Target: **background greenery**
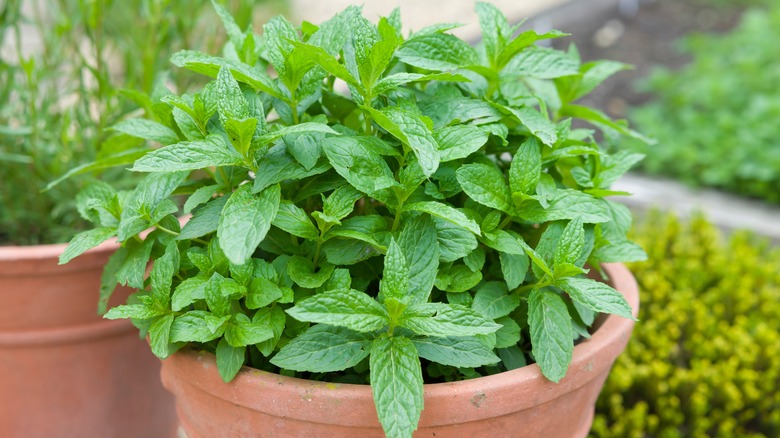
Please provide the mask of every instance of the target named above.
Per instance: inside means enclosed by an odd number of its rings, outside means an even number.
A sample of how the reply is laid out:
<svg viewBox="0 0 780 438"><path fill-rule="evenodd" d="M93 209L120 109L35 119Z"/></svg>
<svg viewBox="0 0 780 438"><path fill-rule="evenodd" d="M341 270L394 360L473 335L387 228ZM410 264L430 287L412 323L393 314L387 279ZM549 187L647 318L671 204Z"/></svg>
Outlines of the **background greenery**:
<svg viewBox="0 0 780 438"><path fill-rule="evenodd" d="M167 74L170 54L184 47L215 51L225 39L208 0L182 2L171 0L58 0L32 1L10 0L0 5L0 94L0 173L3 177L0 204L0 244L31 244L63 242L85 226L75 209L76 194L99 169L65 181L48 192L40 193L48 184L69 170L102 157L108 152L127 151L143 146L138 139L104 129L145 104L140 93L124 93L124 89L141 90L154 95L167 86L180 90L189 88L194 75ZM276 14L284 5L278 0L266 1L263 8L250 0L231 0L224 3L244 28L252 21L253 14ZM109 171L102 177L116 182L130 178L129 173Z"/></svg>
<svg viewBox="0 0 780 438"><path fill-rule="evenodd" d="M686 224L670 216L651 216L636 232L637 241L647 250L649 261L630 266L639 281L642 298L639 319L627 349L618 359L599 398L592 437L780 437L780 361L780 250L745 233L738 233L727 241L715 227L700 217Z"/></svg>
<svg viewBox="0 0 780 438"><path fill-rule="evenodd" d="M780 37L780 7L758 1L766 6L748 11L737 28L725 35L692 35L681 42L681 48L693 58L692 62L679 71L660 69L643 84L657 99L632 113L636 126L643 132L658 139L658 144L649 147L636 145L648 155L642 164L644 170L650 173L668 175L690 184L716 187L773 202L780 202L780 113L780 59L776 44Z"/></svg>

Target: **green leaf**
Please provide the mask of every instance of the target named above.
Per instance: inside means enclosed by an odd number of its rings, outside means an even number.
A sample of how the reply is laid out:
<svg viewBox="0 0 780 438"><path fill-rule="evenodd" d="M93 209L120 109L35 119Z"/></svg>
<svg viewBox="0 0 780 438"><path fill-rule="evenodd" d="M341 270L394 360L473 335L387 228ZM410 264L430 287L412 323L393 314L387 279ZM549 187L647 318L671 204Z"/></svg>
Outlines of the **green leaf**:
<svg viewBox="0 0 780 438"><path fill-rule="evenodd" d="M295 160L292 156L287 153L287 149L284 144L278 144L275 146L271 147L258 163L253 188L253 192L257 193L272 185L280 183L286 180L299 180L311 176L321 174L329 170L330 166L325 160L321 160L312 169L307 170Z"/></svg>
<svg viewBox="0 0 780 438"><path fill-rule="evenodd" d="M485 48L486 54L491 65L495 65L499 54L504 47L508 38L512 36L513 30L509 25L506 18L500 10L495 6L491 4L483 2L477 2L475 8L478 15L482 34L482 42Z"/></svg>
<svg viewBox="0 0 780 438"><path fill-rule="evenodd" d="M173 277L179 269L180 256L178 248L175 242L173 242L167 246L163 256L156 259L150 274L151 295L155 303L161 307L166 309L170 307L171 295L171 288Z"/></svg>
<svg viewBox="0 0 780 438"><path fill-rule="evenodd" d="M619 71L631 69L631 66L620 62L612 61L594 61L582 65L581 70L581 76L574 93L570 101L576 100L588 94L608 78Z"/></svg>
<svg viewBox="0 0 780 438"><path fill-rule="evenodd" d="M110 320L121 319L130 319L145 320L153 318L159 315L159 309L156 309L146 304L128 304L111 308L103 317Z"/></svg>
<svg viewBox="0 0 780 438"><path fill-rule="evenodd" d="M542 34L538 34L534 29L520 33L517 37L504 47L500 54L496 63L499 68L503 68L516 54L530 46L537 41L567 36L568 34L555 30Z"/></svg>
<svg viewBox="0 0 780 438"><path fill-rule="evenodd" d="M369 332L381 329L389 322L386 310L374 299L362 292L349 289L324 292L300 301L293 307L287 310L287 314L300 321L325 324L348 328L360 332Z"/></svg>
<svg viewBox="0 0 780 438"><path fill-rule="evenodd" d="M308 288L312 289L322 286L334 271L334 265L328 264L322 264L316 272L314 264L306 258L297 255L290 258L287 265L287 272L290 277L295 283L304 288Z"/></svg>
<svg viewBox="0 0 780 438"><path fill-rule="evenodd" d="M351 74L349 70L345 67L332 55L328 53L325 49L308 44L293 41L292 43L296 49L308 56L330 74L352 86L360 86L358 80Z"/></svg>
<svg viewBox="0 0 780 438"><path fill-rule="evenodd" d="M96 228L76 234L71 240L63 252L59 257L59 265L65 264L74 258L95 247L116 235L116 228Z"/></svg>
<svg viewBox="0 0 780 438"><path fill-rule="evenodd" d="M518 345L521 340L521 328L510 315L496 320L496 322L502 326L495 334L495 348L506 348Z"/></svg>
<svg viewBox="0 0 780 438"><path fill-rule="evenodd" d="M383 274L380 283L380 302L387 298L394 298L403 301L407 294L409 271L406 260L400 247L394 239L391 239L385 257Z"/></svg>
<svg viewBox="0 0 780 438"><path fill-rule="evenodd" d="M478 64L479 60L476 51L467 43L453 35L441 33L432 33L414 37L404 42L395 54L402 62L417 67L437 71L457 70L464 66Z"/></svg>
<svg viewBox="0 0 780 438"><path fill-rule="evenodd" d="M290 341L271 359L271 363L283 369L321 373L341 371L355 366L369 355L371 338L365 334L340 327L319 324L310 328Z"/></svg>
<svg viewBox="0 0 780 438"><path fill-rule="evenodd" d="M414 82L438 81L441 82L469 82L469 79L461 75L449 73L423 74L417 73L408 73L402 72L389 75L379 80L375 85L373 90L375 94L382 94L395 89L403 85Z"/></svg>
<svg viewBox="0 0 780 438"><path fill-rule="evenodd" d="M259 136L256 141L261 144L269 143L291 134L318 133L322 133L334 135L341 135L327 125L323 123L311 122L304 122L291 126L286 126Z"/></svg>
<svg viewBox="0 0 780 438"><path fill-rule="evenodd" d="M418 216L407 221L405 226L399 237L398 242L409 268L408 294L412 303L419 303L427 301L433 286L439 266L439 250L437 238L436 227L432 219L427 216Z"/></svg>
<svg viewBox="0 0 780 438"><path fill-rule="evenodd" d="M437 288L443 291L455 293L465 292L473 288L482 280L482 271L473 271L465 265L455 265L439 270L435 284Z"/></svg>
<svg viewBox="0 0 780 438"><path fill-rule="evenodd" d="M170 337L171 328L174 318L174 313L168 313L157 317L152 321L149 327L149 340L151 349L154 355L161 359L165 359L169 355Z"/></svg>
<svg viewBox="0 0 780 438"><path fill-rule="evenodd" d="M579 74L579 62L577 58L563 51L548 48L536 47L530 47L521 51L505 65L502 74L511 75L514 81L518 77L530 77L544 79L549 79Z"/></svg>
<svg viewBox="0 0 780 438"><path fill-rule="evenodd" d="M488 133L478 127L471 125L455 125L442 128L433 132L433 136L439 147L440 162L444 162L465 158L477 151L486 144L488 137Z"/></svg>
<svg viewBox="0 0 780 438"><path fill-rule="evenodd" d="M321 149L318 137L308 133L304 133L296 136L292 135L284 138L288 153L307 170L311 170L317 163L321 156Z"/></svg>
<svg viewBox="0 0 780 438"><path fill-rule="evenodd" d="M238 165L243 164L243 158L231 147L218 137L210 137L203 141L183 142L160 148L152 151L137 160L130 170L140 172L167 172L196 170L216 166L216 167Z"/></svg>
<svg viewBox="0 0 780 438"><path fill-rule="evenodd" d="M556 293L546 289L536 289L531 292L528 301L528 320L533 354L545 377L554 382L558 382L565 374L571 361L573 349L573 335L571 319L563 299Z"/></svg>
<svg viewBox="0 0 780 438"><path fill-rule="evenodd" d="M633 130L629 129L625 123L620 123L613 120L604 113L596 109L574 104L566 104L559 111L559 115L563 117L572 117L585 120L603 129L611 129L629 137L634 138L648 144L654 144L655 141Z"/></svg>
<svg viewBox="0 0 780 438"><path fill-rule="evenodd" d="M175 311L179 311L198 300L205 300L206 286L209 281L208 277L199 275L199 276L188 278L181 282L174 291L171 298L171 308Z"/></svg>
<svg viewBox="0 0 780 438"><path fill-rule="evenodd" d="M509 182L512 194L518 193L529 195L533 194L539 181L542 170L542 159L538 140L534 137L529 137L524 143L520 145L512 160L509 172Z"/></svg>
<svg viewBox="0 0 780 438"><path fill-rule="evenodd" d="M319 238L319 233L304 210L287 200L282 200L276 215L273 219L272 224L277 227L293 235L310 240L315 240Z"/></svg>
<svg viewBox="0 0 780 438"><path fill-rule="evenodd" d="M558 140L556 125L541 113L535 109L528 107L524 107L517 109L509 107L501 107L511 114L537 138L544 144L552 147Z"/></svg>
<svg viewBox="0 0 780 438"><path fill-rule="evenodd" d="M484 283L477 291L472 302L471 308L486 318L495 320L504 316L508 315L518 307L520 303L520 298L518 294L514 293L510 294L502 283L496 282Z"/></svg>
<svg viewBox="0 0 780 438"><path fill-rule="evenodd" d="M362 197L362 194L353 188L348 186L344 186L336 189L325 200L323 204L323 212L325 216L335 219L337 223L352 212L354 208L354 204Z"/></svg>
<svg viewBox="0 0 780 438"><path fill-rule="evenodd" d="M524 202L518 211L518 215L525 220L532 222L542 223L560 220L572 220L580 216L584 223L600 223L609 221L609 214L602 200L598 199L579 191L571 189L555 190L553 197L549 201L547 209L537 202Z"/></svg>
<svg viewBox="0 0 780 438"><path fill-rule="evenodd" d="M511 214L513 210L511 204L511 196L509 187L504 179L503 173L496 167L484 164L466 164L459 168L456 172L457 179L464 191L470 198L479 203L488 207L494 208Z"/></svg>
<svg viewBox="0 0 780 438"><path fill-rule="evenodd" d="M429 202L419 202L405 205L403 210L407 210L424 212L460 226L470 231L476 235L482 234L479 227L475 221L470 219L462 212L448 205L438 202L431 201Z"/></svg>
<svg viewBox="0 0 780 438"><path fill-rule="evenodd" d="M229 281L235 281L224 277L215 271L205 285L204 291L205 298L209 309L216 317L221 317L229 314L231 304L231 300L228 295L223 293L224 284Z"/></svg>
<svg viewBox="0 0 780 438"><path fill-rule="evenodd" d="M219 192L220 186L215 184L201 187L194 191L188 198L183 207L183 212L186 214L191 213L194 208L202 204L206 203L213 198L213 196Z"/></svg>
<svg viewBox="0 0 780 438"><path fill-rule="evenodd" d="M556 285L569 294L573 300L588 308L597 312L610 313L634 320L631 309L622 294L607 284L598 281L585 278L565 277L556 280Z"/></svg>
<svg viewBox="0 0 780 438"><path fill-rule="evenodd" d="M274 337L274 333L271 329L264 325L252 322L247 315L242 313L234 314L231 320L227 323L224 335L224 340L226 340L231 347L243 347L249 345L253 345L265 341Z"/></svg>
<svg viewBox="0 0 780 438"><path fill-rule="evenodd" d="M423 406L423 383L421 367L416 349L412 341L405 337L391 337L383 336L374 340L371 347L370 360L370 382L374 400L380 422L387 437L392 438L411 438L413 432L417 427Z"/></svg>
<svg viewBox="0 0 780 438"><path fill-rule="evenodd" d="M493 333L501 327L470 308L456 305L451 305L440 303L429 303L414 306L405 313L399 321L399 325L411 330L420 335L441 337L462 336L470 336Z"/></svg>
<svg viewBox="0 0 780 438"><path fill-rule="evenodd" d="M273 306L259 309L252 318L253 322L261 324L270 328L274 334L274 338L265 341L255 345L262 354L267 357L273 353L281 337L286 326L287 317L283 309L279 306Z"/></svg>
<svg viewBox="0 0 780 438"><path fill-rule="evenodd" d="M418 337L412 339L418 353L419 357L438 363L445 365L463 368L478 367L497 363L500 359L482 342L472 337L449 337L445 338L437 337Z"/></svg>
<svg viewBox="0 0 780 438"><path fill-rule="evenodd" d="M222 65L218 72L216 80L216 94L218 97L216 102L219 115L223 125L227 119L243 120L250 116L249 106L237 82L227 66Z"/></svg>
<svg viewBox="0 0 780 438"><path fill-rule="evenodd" d="M144 278L154 242L153 238L142 242L133 240L126 243L126 256L116 272L116 279L119 284L125 285L137 289L143 289L144 285Z"/></svg>
<svg viewBox="0 0 780 438"><path fill-rule="evenodd" d="M180 240L188 240L198 238L217 231L218 226L222 211L228 199L228 196L221 196L210 201L200 208L196 210L192 217L183 227L177 239Z"/></svg>
<svg viewBox="0 0 780 438"><path fill-rule="evenodd" d="M245 64L238 62L212 56L197 51L187 50L176 52L171 58L171 63L179 67L187 68L192 71L216 78L221 67L225 66L229 68L234 78L238 81L249 85L255 89L262 91L272 96L281 99L285 99L278 87L267 74L256 68L252 68Z"/></svg>
<svg viewBox="0 0 780 438"><path fill-rule="evenodd" d="M230 318L230 316L217 317L209 312L200 310L193 310L185 313L175 318L172 324L170 334L170 343L185 342L195 342L206 343L218 338L224 333L224 325Z"/></svg>
<svg viewBox="0 0 780 438"><path fill-rule="evenodd" d="M217 230L217 236L225 254L230 261L236 264L243 264L251 257L258 245L265 237L277 212L280 202L280 189L278 185L274 185L257 194L251 194L251 185L243 184L230 197L223 208Z"/></svg>
<svg viewBox="0 0 780 438"><path fill-rule="evenodd" d="M263 278L254 278L249 282L248 289L248 294L245 302L248 309L259 309L267 306L283 297L284 293L280 286L269 279Z"/></svg>
<svg viewBox="0 0 780 438"><path fill-rule="evenodd" d="M230 382L238 373L241 369L245 361L246 347L232 347L223 337L219 342L216 349L216 362L219 374L224 382Z"/></svg>
<svg viewBox="0 0 780 438"><path fill-rule="evenodd" d="M383 158L353 137L342 137L325 138L322 143L322 147L334 169L355 188L380 201L388 203L393 197L388 189L398 184L395 179L391 170Z"/></svg>
<svg viewBox="0 0 780 438"><path fill-rule="evenodd" d="M215 0L211 1L212 6L219 16L229 39L238 52L243 44L243 34L228 10Z"/></svg>
<svg viewBox="0 0 780 438"><path fill-rule="evenodd" d="M166 145L178 142L178 136L175 131L164 125L150 120L140 119L128 119L113 125L110 129L116 131L135 137L151 140Z"/></svg>
<svg viewBox="0 0 780 438"><path fill-rule="evenodd" d="M529 266L530 261L527 254L512 254L500 252L499 255L501 269L507 286L511 290L516 289L525 279Z"/></svg>
<svg viewBox="0 0 780 438"><path fill-rule="evenodd" d="M572 264L576 264L581 257L585 246L585 235L582 218L578 217L569 222L564 230L558 242L555 250L553 263L556 267L565 263Z"/></svg>
<svg viewBox="0 0 780 438"><path fill-rule="evenodd" d="M524 352L517 346L511 346L511 347L496 349L496 352L501 359L501 362L508 371L526 366L527 362Z"/></svg>
<svg viewBox="0 0 780 438"><path fill-rule="evenodd" d="M367 108L376 123L412 150L417 158L418 163L421 167L424 175L429 178L437 169L439 165L439 159L438 146L430 130L418 116L396 107L386 107L381 112L371 108Z"/></svg>
<svg viewBox="0 0 780 438"><path fill-rule="evenodd" d="M478 242L475 235L461 226L452 223L436 217L434 221L436 225L437 237L439 245L440 259L441 262L451 262L467 256L478 247Z"/></svg>

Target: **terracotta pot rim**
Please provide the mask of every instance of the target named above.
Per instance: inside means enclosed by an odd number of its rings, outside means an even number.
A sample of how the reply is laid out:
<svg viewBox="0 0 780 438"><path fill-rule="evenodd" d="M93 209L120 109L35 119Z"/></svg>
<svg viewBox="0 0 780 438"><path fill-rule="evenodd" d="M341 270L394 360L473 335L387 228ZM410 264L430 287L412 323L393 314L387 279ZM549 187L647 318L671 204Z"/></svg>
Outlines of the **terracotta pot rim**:
<svg viewBox="0 0 780 438"><path fill-rule="evenodd" d="M99 320L93 323L82 324L66 327L59 326L55 327L20 331L0 331L0 348L23 348L53 345L74 344L115 337L123 336L130 332L138 331L128 320Z"/></svg>
<svg viewBox="0 0 780 438"><path fill-rule="evenodd" d="M479 408L482 398L501 398L506 400L503 406L492 405L490 417L497 417L521 409L549 402L578 388L607 371L627 341L634 324L632 320L610 315L589 339L577 345L566 377L556 384L545 379L536 364L494 375L456 382L428 384L424 385L426 409L433 404L450 403L457 399L463 399ZM331 383L290 377L244 367L232 382L225 384L217 377L215 358L213 354L186 348L166 359L163 369L164 384L169 387L172 375L182 375L176 379L187 379L186 383L213 395L246 407L277 413L280 417L291 416L319 423L337 422L339 418L306 417L319 414L304 407L313 395L324 401L352 400L368 411L363 426L371 427L377 424L372 396L369 385ZM636 317L639 303L637 283L623 264L605 264L604 267L615 287L626 297ZM253 399L245 396L246 388L274 392L279 395L272 406L257 398ZM444 424L447 419L427 417L424 409L420 427ZM471 413L463 415L463 422L474 421L485 415L478 409L472 409ZM293 399L282 406L282 393L290 393ZM523 396L513 396L519 384L523 386Z"/></svg>
<svg viewBox="0 0 780 438"><path fill-rule="evenodd" d="M67 247L68 243L23 246L0 246L0 277L8 276L13 277L26 274L32 274L41 276L48 275L60 275L66 272L75 272L92 269L96 266L106 264L106 253L112 253L120 247L115 237L91 249L72 261L64 265L57 264L59 257Z"/></svg>

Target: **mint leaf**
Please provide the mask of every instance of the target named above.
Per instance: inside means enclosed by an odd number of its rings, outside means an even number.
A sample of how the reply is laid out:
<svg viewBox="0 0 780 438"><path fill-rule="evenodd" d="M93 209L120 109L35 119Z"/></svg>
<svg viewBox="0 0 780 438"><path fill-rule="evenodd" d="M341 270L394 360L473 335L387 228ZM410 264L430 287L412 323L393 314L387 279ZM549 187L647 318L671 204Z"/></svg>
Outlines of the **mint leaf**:
<svg viewBox="0 0 780 438"><path fill-rule="evenodd" d="M544 79L552 79L565 76L576 75L579 73L579 62L577 58L565 52L548 48L534 47L529 47L521 51L508 62L501 72L512 76L513 80L519 77L530 77Z"/></svg>
<svg viewBox="0 0 780 438"><path fill-rule="evenodd" d="M323 264L315 273L315 267L312 261L297 255L290 258L287 265L287 272L291 279L298 285L304 288L316 288L322 286L334 271L334 266L330 264Z"/></svg>
<svg viewBox="0 0 780 438"><path fill-rule="evenodd" d="M493 166L482 164L466 164L459 168L456 172L457 179L466 194L472 199L480 204L506 212L511 214L513 210L511 204L511 195L507 184L501 171Z"/></svg>
<svg viewBox="0 0 780 438"><path fill-rule="evenodd" d="M217 231L218 226L221 216L222 211L228 199L228 196L221 196L210 201L200 208L196 210L191 219L183 227L177 239L182 240L198 238Z"/></svg>
<svg viewBox="0 0 780 438"><path fill-rule="evenodd" d="M618 291L606 284L595 280L584 278L565 277L556 280L556 285L562 289L570 295L572 299L585 307L598 312L610 313L634 320L631 309L624 297Z"/></svg>
<svg viewBox="0 0 780 438"><path fill-rule="evenodd" d="M199 188L189 196L183 207L184 214L191 213L194 208L209 201L218 193L220 186L218 185L207 185Z"/></svg>
<svg viewBox="0 0 780 438"><path fill-rule="evenodd" d="M395 54L402 62L417 67L437 71L459 70L464 66L478 64L479 60L476 52L469 44L450 34L438 33L419 35L412 38L403 43Z"/></svg>
<svg viewBox="0 0 780 438"><path fill-rule="evenodd" d="M203 343L211 341L221 336L224 332L224 325L230 318L230 316L217 317L206 311L198 310L194 310L185 313L175 318L172 324L170 334L170 343L185 342L199 342Z"/></svg>
<svg viewBox="0 0 780 438"><path fill-rule="evenodd" d="M229 344L224 337L219 342L216 349L216 362L219 374L224 382L230 382L238 373L241 369L245 361L246 347L234 347Z"/></svg>
<svg viewBox="0 0 780 438"><path fill-rule="evenodd" d="M553 197L548 202L548 207L543 207L539 202L524 202L518 212L519 216L527 221L541 223L562 220L570 220L580 217L584 223L600 223L609 221L609 214L603 201L579 191L571 189L555 190Z"/></svg>
<svg viewBox="0 0 780 438"><path fill-rule="evenodd" d="M319 237L319 233L304 210L287 200L283 200L280 204L277 213L272 221L273 225L293 235L306 239L315 240Z"/></svg>
<svg viewBox="0 0 780 438"><path fill-rule="evenodd" d="M478 127L470 125L456 125L442 128L433 132L433 136L439 147L439 154L441 162L451 161L468 157L471 154L479 150L488 141L488 133Z"/></svg>
<svg viewBox="0 0 780 438"><path fill-rule="evenodd" d="M380 284L380 302L387 298L394 298L403 301L407 294L409 271L406 260L400 248L395 239L391 239L385 257L383 275Z"/></svg>
<svg viewBox="0 0 780 438"><path fill-rule="evenodd" d="M462 306L439 303L429 303L414 306L407 310L399 321L400 325L421 335L442 337L459 336L472 336L482 334L491 334L501 327L473 310Z"/></svg>
<svg viewBox="0 0 780 438"><path fill-rule="evenodd" d="M179 311L198 300L205 300L205 294L206 286L209 280L208 277L199 275L199 276L188 278L181 282L174 291L171 298L171 308L175 311Z"/></svg>
<svg viewBox="0 0 780 438"><path fill-rule="evenodd" d="M274 332L269 328L264 325L252 322L246 314L239 313L234 315L226 325L224 334L224 338L230 346L237 348L260 343L274 337Z"/></svg>
<svg viewBox="0 0 780 438"><path fill-rule="evenodd" d="M419 357L444 365L464 368L471 367L478 367L497 363L500 359L482 342L472 337L417 337L412 339L418 353Z"/></svg>
<svg viewBox="0 0 780 438"><path fill-rule="evenodd" d="M474 234L463 227L436 217L433 222L435 222L441 262L451 262L467 256L478 247L478 242Z"/></svg>
<svg viewBox="0 0 780 438"><path fill-rule="evenodd" d="M96 228L76 234L71 240L68 245L60 256L58 264L62 265L68 262L74 258L95 247L116 235L116 228Z"/></svg>
<svg viewBox="0 0 780 438"><path fill-rule="evenodd" d="M251 193L251 186L246 184L239 187L230 197L223 208L216 233L220 243L231 242L229 246L221 248L229 260L236 264L244 264L251 256L268 231L279 207L280 201L280 189L278 185L272 186L255 195Z"/></svg>
<svg viewBox="0 0 780 438"><path fill-rule="evenodd" d="M510 294L502 283L496 282L484 283L477 291L472 302L471 308L486 318L495 320L504 316L508 315L518 307L520 303L520 298L518 294L514 293Z"/></svg>
<svg viewBox="0 0 780 438"><path fill-rule="evenodd" d="M153 354L161 359L165 359L170 353L169 347L170 345L170 332L174 317L173 313L168 313L157 317L151 322L148 333L150 346Z"/></svg>
<svg viewBox="0 0 780 438"><path fill-rule="evenodd" d="M585 234L581 217L577 217L568 223L559 239L555 250L553 263L556 267L565 263L572 264L576 264L581 258L585 244Z"/></svg>
<svg viewBox="0 0 780 438"><path fill-rule="evenodd" d="M227 66L222 65L218 72L216 80L216 94L218 98L216 102L218 113L223 124L230 119L243 120L250 116L249 106L237 82Z"/></svg>
<svg viewBox="0 0 780 438"><path fill-rule="evenodd" d="M325 292L299 301L295 306L287 310L287 314L300 321L325 324L348 328L360 332L369 332L381 329L389 322L386 310L375 300L363 292L349 289L342 289Z"/></svg>
<svg viewBox="0 0 780 438"><path fill-rule="evenodd" d="M239 165L243 163L243 157L217 137L211 137L205 140L189 142L183 142L160 148L152 151L135 161L133 166L130 170L138 172L159 172L190 171L214 166L218 167L225 166Z"/></svg>
<svg viewBox="0 0 780 438"><path fill-rule="evenodd" d="M513 194L524 194L529 195L533 194L539 181L542 168L542 159L540 151L540 146L536 137L531 137L520 145L512 160L509 172L509 183Z"/></svg>
<svg viewBox="0 0 780 438"><path fill-rule="evenodd" d="M323 140L322 147L335 171L349 182L352 186L364 193L376 199L386 203L392 199L388 189L398 184L395 180L392 172L383 158L353 137L335 137Z"/></svg>
<svg viewBox="0 0 780 438"><path fill-rule="evenodd" d="M528 301L528 318L533 354L545 377L554 382L558 382L565 374L571 361L573 349L573 335L571 318L563 299L557 294L547 289L536 289L531 292Z"/></svg>
<svg viewBox="0 0 780 438"><path fill-rule="evenodd" d="M371 347L370 360L370 382L379 419L388 438L411 438L413 432L417 427L423 406L423 383L421 367L416 349L412 341L405 337L391 337L383 336L374 340Z"/></svg>
<svg viewBox="0 0 780 438"><path fill-rule="evenodd" d="M404 205L404 210L419 211L424 212L465 228L476 235L482 234L479 227L475 221L470 219L462 212L452 207L442 203L430 201L432 202L420 202Z"/></svg>
<svg viewBox="0 0 780 438"><path fill-rule="evenodd" d="M132 136L154 141L166 145L178 142L178 136L175 131L164 125L150 120L142 119L128 119L113 125L110 129L116 131Z"/></svg>
<svg viewBox="0 0 780 438"><path fill-rule="evenodd" d="M252 87L256 90L262 91L276 98L283 99L284 97L278 87L266 73L242 63L212 56L197 51L189 50L184 50L176 53L171 57L171 62L178 67L186 68L192 71L216 78L221 67L225 66L229 69L235 79Z"/></svg>
<svg viewBox="0 0 780 438"><path fill-rule="evenodd" d="M509 25L506 18L500 10L495 6L491 4L483 2L477 2L475 8L479 18L479 21L482 32L482 42L485 48L486 54L491 65L495 66L499 54L505 45L507 40L514 31Z"/></svg>
<svg viewBox="0 0 780 438"><path fill-rule="evenodd" d="M336 189L325 200L323 204L323 212L326 217L333 218L337 222L339 221L348 215L353 211L355 202L362 198L362 194L353 188L348 186L344 186Z"/></svg>
<svg viewBox="0 0 780 438"><path fill-rule="evenodd" d="M128 304L111 308L103 317L110 320L121 319L130 319L145 320L153 318L159 315L159 309L154 308L146 304Z"/></svg>
<svg viewBox="0 0 780 438"><path fill-rule="evenodd" d="M297 42L292 42L296 49L310 58L329 73L350 85L359 86L359 82L348 69L341 64L332 54L328 53L325 49L308 44Z"/></svg>
<svg viewBox="0 0 780 438"><path fill-rule="evenodd" d="M246 300L246 306L250 309L261 309L280 299L284 296L284 292L279 285L268 279L264 278L254 278L249 282Z"/></svg>
<svg viewBox="0 0 780 438"><path fill-rule="evenodd" d="M512 254L501 252L499 252L499 257L501 269L503 275L507 286L511 290L516 289L525 279L529 266L529 257L525 254Z"/></svg>
<svg viewBox="0 0 780 438"><path fill-rule="evenodd" d="M365 334L340 327L319 324L310 328L290 341L271 359L271 363L283 369L321 373L341 371L355 366L369 355L371 338Z"/></svg>
<svg viewBox="0 0 780 438"><path fill-rule="evenodd" d="M427 301L435 280L439 263L439 250L435 223L427 216L419 216L409 220L398 238L398 242L409 268L408 294L412 303L419 303Z"/></svg>
<svg viewBox="0 0 780 438"><path fill-rule="evenodd" d="M430 130L419 117L404 110L394 107L387 107L380 111L369 108L370 113L374 119L380 126L407 146L414 152L425 176L429 177L435 172L439 165L438 146Z"/></svg>
<svg viewBox="0 0 780 438"><path fill-rule="evenodd" d="M510 315L496 320L502 327L495 333L496 339L495 344L495 348L507 348L515 346L521 341L521 328Z"/></svg>
<svg viewBox="0 0 780 438"><path fill-rule="evenodd" d="M558 140L556 125L538 111L529 107L524 107L517 109L509 107L501 107L506 110L511 114L537 138L544 144L552 147Z"/></svg>

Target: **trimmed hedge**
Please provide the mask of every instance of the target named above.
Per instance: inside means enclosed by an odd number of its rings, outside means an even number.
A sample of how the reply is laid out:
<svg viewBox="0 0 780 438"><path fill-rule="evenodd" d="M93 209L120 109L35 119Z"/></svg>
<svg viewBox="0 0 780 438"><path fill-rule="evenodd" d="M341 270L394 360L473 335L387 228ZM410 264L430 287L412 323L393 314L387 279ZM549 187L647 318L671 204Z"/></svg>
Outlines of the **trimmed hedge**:
<svg viewBox="0 0 780 438"><path fill-rule="evenodd" d="M637 240L648 252L649 262L630 265L640 284L641 304L639 319L627 349L616 363L597 403L597 412L592 431L592 437L780 437L780 248L773 248L744 233L737 233L726 243L715 227L699 217L684 225L674 218L654 215L637 231Z"/></svg>

